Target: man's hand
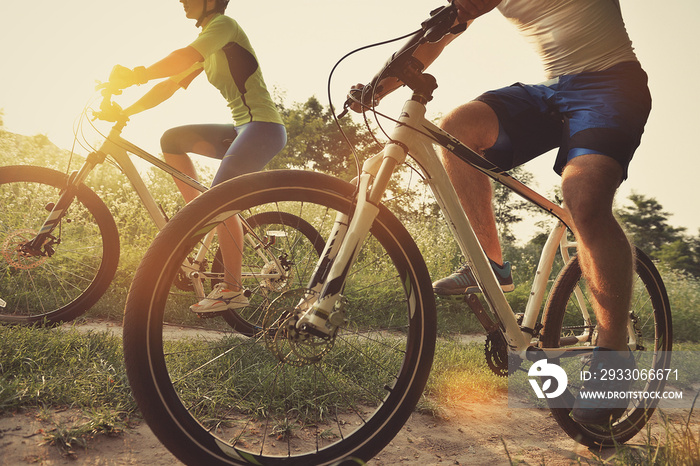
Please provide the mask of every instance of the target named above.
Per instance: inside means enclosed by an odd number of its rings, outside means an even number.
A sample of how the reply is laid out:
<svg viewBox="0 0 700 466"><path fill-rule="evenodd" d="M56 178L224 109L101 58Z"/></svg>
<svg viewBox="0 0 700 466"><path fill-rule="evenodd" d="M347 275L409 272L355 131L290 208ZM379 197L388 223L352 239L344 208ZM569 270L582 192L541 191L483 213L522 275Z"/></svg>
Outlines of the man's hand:
<svg viewBox="0 0 700 466"><path fill-rule="evenodd" d="M359 83L353 86L352 86L348 94L348 102L350 102L349 108L353 111L357 113L361 113L365 107L359 103L364 101L364 84Z"/></svg>
<svg viewBox="0 0 700 466"><path fill-rule="evenodd" d="M472 20L494 9L502 0L453 0L454 5L456 5L458 9L460 21L465 21Z"/></svg>

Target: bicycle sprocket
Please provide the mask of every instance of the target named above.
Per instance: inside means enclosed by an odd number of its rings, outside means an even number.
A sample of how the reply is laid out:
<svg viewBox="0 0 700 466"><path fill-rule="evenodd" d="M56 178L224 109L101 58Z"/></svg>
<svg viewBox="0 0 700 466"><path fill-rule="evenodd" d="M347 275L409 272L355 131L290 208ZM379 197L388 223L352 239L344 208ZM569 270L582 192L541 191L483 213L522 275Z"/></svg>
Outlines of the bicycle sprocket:
<svg viewBox="0 0 700 466"><path fill-rule="evenodd" d="M485 344L485 353L487 365L495 375L503 377L508 376L509 372L508 355L508 347L503 335L498 329L489 333L487 336Z"/></svg>

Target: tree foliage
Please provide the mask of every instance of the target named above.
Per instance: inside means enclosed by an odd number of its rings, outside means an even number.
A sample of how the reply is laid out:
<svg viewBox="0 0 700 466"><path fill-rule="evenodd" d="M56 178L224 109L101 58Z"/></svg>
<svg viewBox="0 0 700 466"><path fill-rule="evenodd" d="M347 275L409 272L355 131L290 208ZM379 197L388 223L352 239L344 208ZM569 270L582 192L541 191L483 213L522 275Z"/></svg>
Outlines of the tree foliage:
<svg viewBox="0 0 700 466"><path fill-rule="evenodd" d="M510 189L498 183L494 183L494 212L501 240L506 243L512 243L517 240L513 232L513 227L518 223L522 221L524 216L529 213L538 213L541 211L538 207L527 201L521 198ZM512 177L527 185L531 183L534 178L533 174L527 171L522 167L517 167L509 172Z"/></svg>
<svg viewBox="0 0 700 466"><path fill-rule="evenodd" d="M629 196L630 205L617 209L616 213L628 233L632 242L646 252L653 258L664 263L671 268L684 271L700 278L700 237L690 237L685 234L685 228L671 226L669 222L670 215L655 198L634 193Z"/></svg>
<svg viewBox="0 0 700 466"><path fill-rule="evenodd" d="M287 129L288 141L286 147L269 163L268 168L291 168L316 170L349 180L356 176L357 172L352 150L335 123L333 115L328 107L324 107L314 96L303 103L295 103L288 107L277 104ZM340 120L341 128L352 145L361 161L380 149L367 129L348 118Z"/></svg>
<svg viewBox="0 0 700 466"><path fill-rule="evenodd" d="M637 194L631 194L628 199L632 204L618 210L617 215L624 225L633 242L651 254L658 252L666 244L681 239L684 228L674 228L668 222L670 214L664 210L656 199Z"/></svg>
<svg viewBox="0 0 700 466"><path fill-rule="evenodd" d="M278 104L288 132L288 145L269 165L267 169L288 168L317 170L348 180L356 176L356 166L352 151L335 123L330 109L311 96L305 103ZM657 260L669 267L700 277L700 233L696 236L687 235L684 228L671 226L670 216L655 198L633 193L627 205L615 211L633 242ZM424 236L426 244L434 241L446 249L451 239L447 231L440 230L435 222L442 222L437 206L425 186L415 186L422 180L412 170L404 168L389 186L387 205L417 236ZM144 211L120 172L104 166L93 173L89 183L105 200L117 219L123 238L141 239L145 246L156 232L143 221ZM541 235L534 237L521 248L515 245L514 227L532 212L533 207L516 196L508 189L496 184L494 206L500 234L509 260L518 263L519 271L527 275L535 262L543 239ZM70 158L69 152L58 148L44 135L22 136L5 131L2 124L3 114L0 109L0 165L25 164L45 166L65 172ZM341 127L354 147L360 163L381 149L368 129L349 118L340 120ZM146 174L148 184L169 215L173 215L183 203L168 175L156 170ZM450 253L439 260L450 267L461 260L458 250L450 244ZM533 175L521 168L512 171L513 176L527 184L532 181ZM71 170L82 161L73 159ZM439 234L441 239L430 238Z"/></svg>

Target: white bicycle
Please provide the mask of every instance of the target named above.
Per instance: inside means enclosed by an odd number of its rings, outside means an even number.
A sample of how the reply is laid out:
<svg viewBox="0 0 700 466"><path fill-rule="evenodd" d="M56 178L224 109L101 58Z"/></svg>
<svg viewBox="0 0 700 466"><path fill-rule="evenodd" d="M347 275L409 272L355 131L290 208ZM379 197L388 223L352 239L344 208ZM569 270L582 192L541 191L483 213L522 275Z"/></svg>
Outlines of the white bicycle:
<svg viewBox="0 0 700 466"><path fill-rule="evenodd" d="M415 46L451 30L456 13L451 6L435 11L418 32L372 82L391 74L413 90L383 151L366 161L353 184L319 173L296 171L271 171L244 176L211 189L178 213L158 235L141 263L131 288L125 314L124 345L128 375L138 405L153 431L169 450L187 464L329 464L367 460L381 450L403 426L420 398L429 374L436 341L436 311L431 279L419 249L403 225L381 202L395 169L410 155L421 170L480 286L486 307L473 294L464 298L487 332L486 356L490 367L500 375L508 374L508 361L589 354L596 344L596 323L568 230L573 224L568 212L521 184L424 118L425 106L437 84L410 58ZM163 321L178 304L171 285L185 257L200 247L204 234L231 216L263 213L291 213L307 221L324 237L325 247L303 287L288 290L260 311L245 316L259 331L250 337L233 333L215 341L171 342L162 337ZM439 144L559 219L545 244L526 309L518 315L510 308L432 145ZM651 368L668 368L672 337L669 302L661 278L649 258L637 249L635 287L628 336L630 350L651 355ZM608 445L630 439L644 426L655 406L651 401L634 401L623 416L609 428L578 424L569 417L569 409L552 409L555 419L570 436L587 445ZM552 287L547 284L558 250L565 264ZM658 390L663 381L644 381L639 390ZM574 396L579 387L571 385L568 396Z"/></svg>

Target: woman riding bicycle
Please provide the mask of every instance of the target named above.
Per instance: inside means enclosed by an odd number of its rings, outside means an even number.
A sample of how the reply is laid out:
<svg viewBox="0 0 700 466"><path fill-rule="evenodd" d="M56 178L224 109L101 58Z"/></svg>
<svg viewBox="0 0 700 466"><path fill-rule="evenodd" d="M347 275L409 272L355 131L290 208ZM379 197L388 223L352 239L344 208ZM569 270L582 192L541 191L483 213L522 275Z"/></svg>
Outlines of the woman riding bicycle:
<svg viewBox="0 0 700 466"><path fill-rule="evenodd" d="M203 70L209 81L221 92L232 112L234 124L204 124L180 126L166 131L161 139L161 147L165 160L172 166L197 180L196 171L187 153L191 152L222 160L211 186L240 175L261 170L286 145L286 129L266 87L256 55L246 35L236 21L224 14L229 0L180 0L184 7L186 17L197 21L196 26L202 29L198 37L188 46L174 51L163 59L148 67L141 66L131 69L118 65L113 68L109 83L119 88L145 83L152 79L169 78L159 83L124 112L130 116L155 106L170 98L178 89L187 87ZM241 256L239 246L243 237L242 225L233 217L217 229L220 247L224 259L225 277L208 296L189 308L194 312L209 315L229 309L243 308L249 304L241 285ZM178 180L174 180L186 201L190 203L200 192Z"/></svg>

